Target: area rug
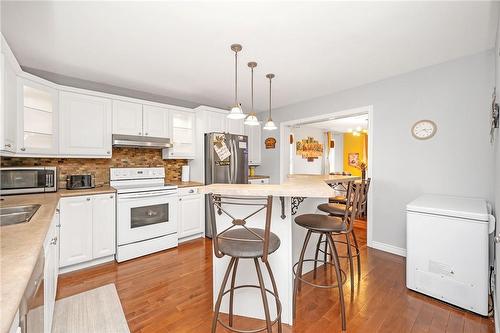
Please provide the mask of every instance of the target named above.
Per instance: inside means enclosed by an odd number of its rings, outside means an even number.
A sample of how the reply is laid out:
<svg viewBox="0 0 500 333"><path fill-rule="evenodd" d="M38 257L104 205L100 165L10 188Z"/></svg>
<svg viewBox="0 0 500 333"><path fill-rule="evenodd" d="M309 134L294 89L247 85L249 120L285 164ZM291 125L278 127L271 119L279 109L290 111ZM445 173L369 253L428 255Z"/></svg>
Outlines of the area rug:
<svg viewBox="0 0 500 333"><path fill-rule="evenodd" d="M53 328L52 333L130 333L116 288L114 284L109 284L104 286L75 295L58 300L55 305Z"/></svg>

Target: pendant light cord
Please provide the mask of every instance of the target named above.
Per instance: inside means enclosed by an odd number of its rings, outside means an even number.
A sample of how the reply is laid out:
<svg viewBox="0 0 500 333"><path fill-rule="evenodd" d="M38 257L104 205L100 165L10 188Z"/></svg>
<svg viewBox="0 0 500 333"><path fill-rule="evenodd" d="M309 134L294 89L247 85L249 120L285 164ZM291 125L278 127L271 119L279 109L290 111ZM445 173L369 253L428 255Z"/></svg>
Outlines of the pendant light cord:
<svg viewBox="0 0 500 333"><path fill-rule="evenodd" d="M238 51L235 51L235 105L239 104L238 103L238 96L237 85L238 75L237 70L237 66L238 56L237 58Z"/></svg>
<svg viewBox="0 0 500 333"><path fill-rule="evenodd" d="M252 66L251 71L251 102L252 114L254 114L254 69Z"/></svg>
<svg viewBox="0 0 500 333"><path fill-rule="evenodd" d="M271 86L272 84L272 78L269 78L269 118L272 119L271 114L272 106L271 108L272 92Z"/></svg>

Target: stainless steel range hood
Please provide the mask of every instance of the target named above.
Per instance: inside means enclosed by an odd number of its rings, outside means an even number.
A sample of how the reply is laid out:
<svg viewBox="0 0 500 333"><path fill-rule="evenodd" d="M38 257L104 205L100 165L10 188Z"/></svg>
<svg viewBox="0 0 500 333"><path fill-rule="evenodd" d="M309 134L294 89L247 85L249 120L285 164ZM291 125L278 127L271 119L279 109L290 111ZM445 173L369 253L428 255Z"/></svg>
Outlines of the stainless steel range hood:
<svg viewBox="0 0 500 333"><path fill-rule="evenodd" d="M114 134L112 137L112 143L113 147L126 147L139 148L160 149L173 147L173 146L169 138L163 138L144 136L124 135Z"/></svg>

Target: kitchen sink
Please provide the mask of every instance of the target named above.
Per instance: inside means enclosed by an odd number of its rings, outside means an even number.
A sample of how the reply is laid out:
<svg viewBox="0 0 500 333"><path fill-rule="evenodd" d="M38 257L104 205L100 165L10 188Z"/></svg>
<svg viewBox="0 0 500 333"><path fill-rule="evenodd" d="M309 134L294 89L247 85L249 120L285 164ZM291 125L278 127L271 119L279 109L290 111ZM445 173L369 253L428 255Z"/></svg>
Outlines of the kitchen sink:
<svg viewBox="0 0 500 333"><path fill-rule="evenodd" d="M40 204L34 204L32 205L13 206L5 207L0 207L0 226L10 225L22 223L29 222L33 216L40 207Z"/></svg>

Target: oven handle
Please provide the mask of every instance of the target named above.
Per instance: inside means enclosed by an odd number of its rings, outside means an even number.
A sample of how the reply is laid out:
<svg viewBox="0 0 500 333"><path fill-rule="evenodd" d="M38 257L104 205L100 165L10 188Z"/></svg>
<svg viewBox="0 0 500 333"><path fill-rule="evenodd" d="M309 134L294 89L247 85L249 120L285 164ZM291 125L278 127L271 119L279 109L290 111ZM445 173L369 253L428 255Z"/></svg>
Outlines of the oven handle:
<svg viewBox="0 0 500 333"><path fill-rule="evenodd" d="M117 196L118 200L127 199L147 198L151 197L166 196L170 196L177 195L177 192L158 192L156 193L142 193L124 194L120 194Z"/></svg>

